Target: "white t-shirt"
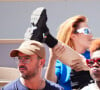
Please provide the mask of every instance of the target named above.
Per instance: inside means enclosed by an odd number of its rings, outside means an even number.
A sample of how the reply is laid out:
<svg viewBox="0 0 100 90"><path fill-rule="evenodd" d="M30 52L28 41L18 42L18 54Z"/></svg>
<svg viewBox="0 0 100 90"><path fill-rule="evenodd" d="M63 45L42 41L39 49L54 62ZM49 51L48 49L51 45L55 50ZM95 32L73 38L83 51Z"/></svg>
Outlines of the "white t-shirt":
<svg viewBox="0 0 100 90"><path fill-rule="evenodd" d="M93 84L89 84L89 85L82 88L81 90L100 90L96 84L97 83L91 83Z"/></svg>

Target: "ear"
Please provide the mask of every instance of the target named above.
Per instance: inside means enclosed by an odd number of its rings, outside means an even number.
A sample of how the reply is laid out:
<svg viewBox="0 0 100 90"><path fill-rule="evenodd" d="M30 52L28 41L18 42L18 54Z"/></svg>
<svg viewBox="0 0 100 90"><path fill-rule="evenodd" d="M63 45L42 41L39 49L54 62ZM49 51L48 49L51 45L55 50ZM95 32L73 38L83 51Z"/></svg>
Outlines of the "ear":
<svg viewBox="0 0 100 90"><path fill-rule="evenodd" d="M40 59L40 63L41 61L40 65L44 66L45 62L45 59Z"/></svg>
<svg viewBox="0 0 100 90"><path fill-rule="evenodd" d="M77 36L76 34L72 33L70 37L73 41Z"/></svg>

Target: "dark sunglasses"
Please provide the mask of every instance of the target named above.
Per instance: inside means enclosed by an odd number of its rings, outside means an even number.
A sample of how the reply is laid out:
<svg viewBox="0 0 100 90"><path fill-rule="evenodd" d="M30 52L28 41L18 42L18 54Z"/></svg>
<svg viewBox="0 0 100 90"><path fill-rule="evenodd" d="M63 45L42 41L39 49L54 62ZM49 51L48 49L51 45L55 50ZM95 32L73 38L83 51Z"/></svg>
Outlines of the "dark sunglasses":
<svg viewBox="0 0 100 90"><path fill-rule="evenodd" d="M98 59L87 59L86 62L88 66L88 67L92 68L94 63L97 63L100 67L100 58L96 58Z"/></svg>

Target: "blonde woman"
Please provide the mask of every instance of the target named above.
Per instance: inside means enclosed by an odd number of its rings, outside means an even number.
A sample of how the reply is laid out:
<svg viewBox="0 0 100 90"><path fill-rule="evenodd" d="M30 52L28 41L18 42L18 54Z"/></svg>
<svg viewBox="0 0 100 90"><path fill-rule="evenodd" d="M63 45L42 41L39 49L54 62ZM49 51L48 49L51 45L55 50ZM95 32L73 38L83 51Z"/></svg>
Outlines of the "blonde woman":
<svg viewBox="0 0 100 90"><path fill-rule="evenodd" d="M69 57L73 57L73 54L75 55L75 53L72 54L72 55L70 55L72 52L75 52L68 48L70 47L79 53L84 55L86 58L90 58L90 56L89 56L89 51L86 50L88 49L91 43L92 40L92 34L91 34L91 30L89 28L87 24L87 18L85 16L81 16L82 15L74 16L74 17L72 17L65 21L64 23L61 24L60 28L59 28L58 34L57 34L57 39L54 38L50 33L49 30L46 24L46 21L47 21L46 9L42 7L42 8L40 7L40 8L38 8L32 13L32 16L31 16L31 22L33 26L32 28L29 28L29 30L25 33L25 38L26 40L31 39L31 40L36 40L43 43L43 42L46 43L49 47L53 49L51 50L50 59L48 64L47 71L46 71L46 78L52 81L53 81L60 84L60 85L63 86L65 90L71 90L71 84L70 84L70 81L72 81L72 88L74 88L74 89L82 88L83 86L85 86L85 84L88 84L91 79L90 75L89 74L88 71L86 71L86 70L89 70L87 69L85 70L85 71L81 71L84 70L81 66L81 65L84 65L80 63L82 59L79 58L76 58L76 59L80 59L75 61L79 61L76 63L76 62L74 64L67 66L68 65L68 63L72 58ZM63 43L59 43L58 40ZM65 45L61 45L61 44L64 43ZM78 56L78 54L76 54L76 56ZM65 62L67 64L63 64ZM63 53L63 51L66 51ZM63 63L61 61L64 61ZM68 61L67 63L65 61ZM74 70L71 70L71 69L74 69ZM79 72L76 72L76 71L79 71ZM71 52L70 54L68 53ZM74 70L76 70L75 72ZM59 59L59 60L56 59ZM70 78L71 75L71 78Z"/></svg>
<svg viewBox="0 0 100 90"><path fill-rule="evenodd" d="M93 37L90 29L87 24L87 19L86 17L81 15L77 15L77 16L72 17L67 20L60 25L59 30L57 34L57 39L65 44L69 46L79 53L85 56L85 58L89 59L90 58L90 54L87 50L89 47L91 43L92 39L92 37ZM50 58L48 65L46 74L46 78L50 80L60 84L60 85L64 87L64 90L71 90L71 88L74 89L79 89L91 82L92 79L91 78L88 71L83 71L80 67L77 73L75 70L73 70L68 66L64 64L59 60L57 60L58 56L57 58L56 56L53 52L53 50L52 50ZM76 67L75 65L74 69ZM67 61L67 58L66 59Z"/></svg>

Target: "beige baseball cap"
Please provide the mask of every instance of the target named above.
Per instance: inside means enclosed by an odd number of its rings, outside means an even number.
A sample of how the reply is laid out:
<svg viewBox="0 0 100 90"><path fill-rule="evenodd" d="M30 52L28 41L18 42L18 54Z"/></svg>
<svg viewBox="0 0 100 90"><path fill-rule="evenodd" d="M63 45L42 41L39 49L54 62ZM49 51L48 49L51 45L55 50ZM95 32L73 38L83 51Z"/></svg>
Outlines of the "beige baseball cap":
<svg viewBox="0 0 100 90"><path fill-rule="evenodd" d="M25 41L20 45L18 49L15 49L10 52L10 56L13 57L19 56L18 55L19 52L23 53L27 55L31 55L36 54L42 58L46 59L45 58L45 48L43 44L37 41L33 40L27 40Z"/></svg>

